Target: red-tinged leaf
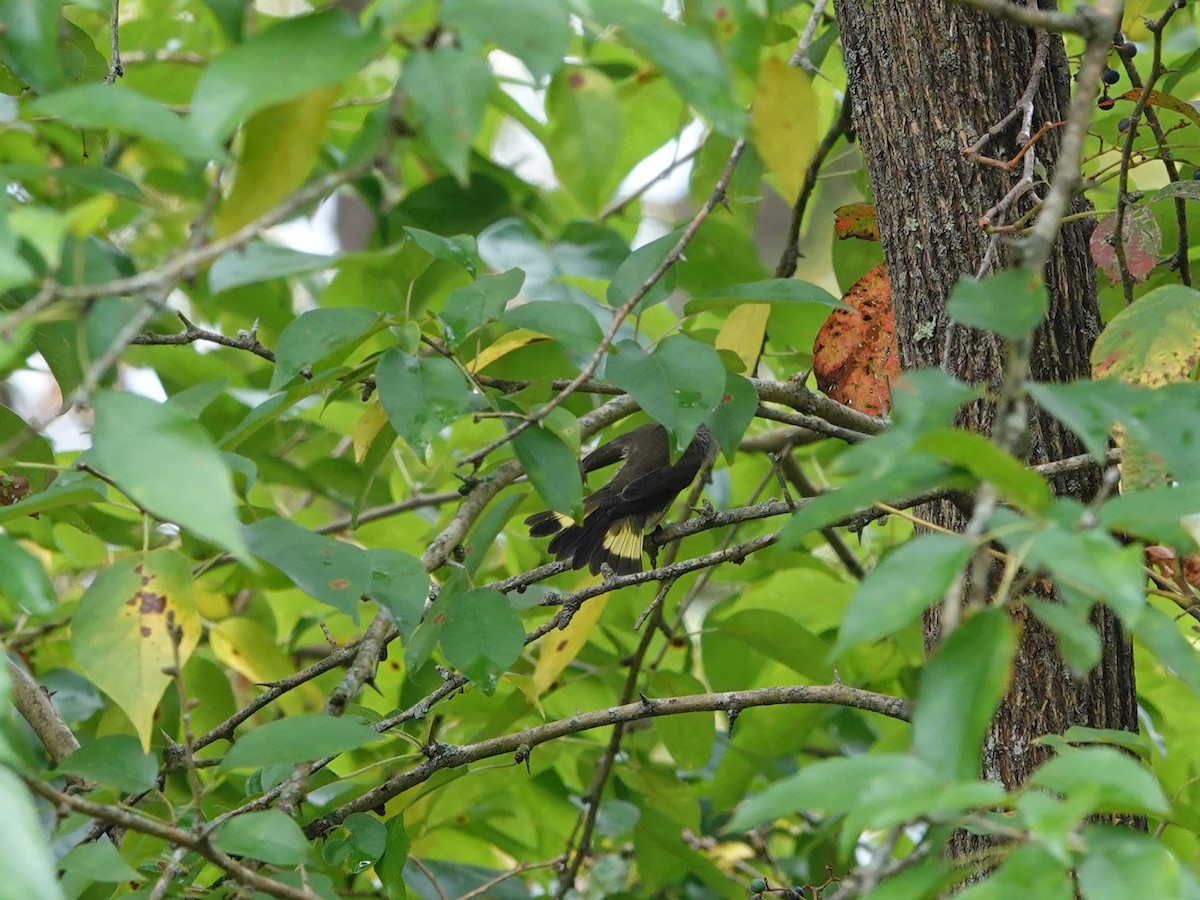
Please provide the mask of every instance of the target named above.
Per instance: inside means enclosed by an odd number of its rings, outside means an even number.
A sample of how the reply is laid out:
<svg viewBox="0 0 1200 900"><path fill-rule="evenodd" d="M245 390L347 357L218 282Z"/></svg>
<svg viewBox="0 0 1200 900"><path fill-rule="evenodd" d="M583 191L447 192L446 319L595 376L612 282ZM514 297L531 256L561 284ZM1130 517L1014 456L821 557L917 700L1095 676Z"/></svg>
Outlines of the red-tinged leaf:
<svg viewBox="0 0 1200 900"><path fill-rule="evenodd" d="M1132 207L1126 215L1123 230L1126 261L1130 274L1136 282L1144 281L1157 264L1162 245L1161 231L1151 212L1146 207ZM1095 262L1108 276L1113 284L1120 280L1120 270L1113 241L1115 225L1115 214L1110 213L1101 220L1094 230L1090 240L1090 251Z"/></svg>
<svg viewBox="0 0 1200 900"><path fill-rule="evenodd" d="M843 299L853 310L835 310L819 331L814 344L814 370L819 388L832 398L871 415L884 415L890 407L890 384L899 377L900 369L887 265L880 262L853 285Z"/></svg>
<svg viewBox="0 0 1200 900"><path fill-rule="evenodd" d="M1200 115L1195 104L1180 99L1170 94L1159 91L1151 91L1148 98L1147 104L1182 114L1194 124L1200 127ZM1143 92L1139 89L1134 89L1117 96L1115 99L1129 100L1136 103Z"/></svg>
<svg viewBox="0 0 1200 900"><path fill-rule="evenodd" d="M871 241L879 241L880 239L876 215L876 208L874 204L860 203L842 206L835 210L834 234L840 239L854 238Z"/></svg>

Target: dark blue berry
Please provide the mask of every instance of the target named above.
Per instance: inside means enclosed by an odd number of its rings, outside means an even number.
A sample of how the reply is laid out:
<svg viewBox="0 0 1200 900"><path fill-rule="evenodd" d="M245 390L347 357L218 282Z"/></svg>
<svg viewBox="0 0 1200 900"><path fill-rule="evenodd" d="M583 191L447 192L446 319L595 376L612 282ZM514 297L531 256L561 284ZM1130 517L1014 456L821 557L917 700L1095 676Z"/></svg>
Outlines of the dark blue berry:
<svg viewBox="0 0 1200 900"><path fill-rule="evenodd" d="M1105 110L1112 109L1115 105L1115 100L1106 94L1098 100L1097 105L1100 109Z"/></svg>
<svg viewBox="0 0 1200 900"><path fill-rule="evenodd" d="M1132 123L1130 118L1126 117L1121 119L1117 124L1118 132L1124 133L1131 127Z"/></svg>
<svg viewBox="0 0 1200 900"><path fill-rule="evenodd" d="M1195 169L1192 174L1192 179L1200 181L1200 169Z"/></svg>
<svg viewBox="0 0 1200 900"><path fill-rule="evenodd" d="M1106 68L1102 74L1102 80L1105 84L1110 85L1116 84L1120 78L1120 74L1115 68Z"/></svg>
<svg viewBox="0 0 1200 900"><path fill-rule="evenodd" d="M1137 54L1138 50L1137 45L1131 42L1126 42L1119 47L1117 53L1123 58L1127 60L1134 58Z"/></svg>

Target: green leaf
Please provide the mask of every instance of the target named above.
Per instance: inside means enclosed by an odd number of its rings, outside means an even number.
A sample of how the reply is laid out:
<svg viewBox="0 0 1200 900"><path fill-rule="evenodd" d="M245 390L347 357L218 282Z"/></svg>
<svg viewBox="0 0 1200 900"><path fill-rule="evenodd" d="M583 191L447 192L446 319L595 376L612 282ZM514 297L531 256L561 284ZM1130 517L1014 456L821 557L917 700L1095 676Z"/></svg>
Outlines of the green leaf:
<svg viewBox="0 0 1200 900"><path fill-rule="evenodd" d="M1123 546L1110 535L1095 529L1072 531L1056 526L1036 532L1026 560L1032 565L1040 566L1050 572L1059 583L1081 592L1098 602L1104 602L1118 614L1127 626L1134 626L1145 605L1145 575L1142 569L1143 551L1139 546ZM1016 546L1018 540L1002 538L1008 546Z"/></svg>
<svg viewBox="0 0 1200 900"><path fill-rule="evenodd" d="M359 719L315 714L287 716L256 727L239 737L222 760L220 768L226 770L289 765L336 755L358 748L382 736Z"/></svg>
<svg viewBox="0 0 1200 900"><path fill-rule="evenodd" d="M363 31L349 14L341 10L329 9L309 15L287 18L219 55L203 70L192 97L190 124L206 141L219 142L227 138L241 121L261 109L306 95L320 88L344 81L364 66L385 47L382 36L374 31Z"/></svg>
<svg viewBox="0 0 1200 900"><path fill-rule="evenodd" d="M56 594L43 565L14 539L6 535L0 535L0 599L5 600L15 608L30 614L43 614L51 611L56 606Z"/></svg>
<svg viewBox="0 0 1200 900"><path fill-rule="evenodd" d="M1134 626L1134 633L1150 650L1160 662L1180 678L1194 695L1200 696L1200 659L1195 648L1180 632L1177 622L1153 606L1147 605Z"/></svg>
<svg viewBox="0 0 1200 900"><path fill-rule="evenodd" d="M10 506L0 506L0 525L36 514L106 499L101 490L104 486L95 476L80 471L69 471L62 474L46 489Z"/></svg>
<svg viewBox="0 0 1200 900"><path fill-rule="evenodd" d="M268 390L274 392L283 388L301 373L304 368L334 354L343 355L356 345L374 329L380 317L374 310L354 307L322 308L310 310L287 324L279 338L274 372Z"/></svg>
<svg viewBox="0 0 1200 900"><path fill-rule="evenodd" d="M476 239L470 235L459 235L447 237L417 228L406 226L404 231L416 245L435 258L462 267L474 278L477 273L477 265L479 260Z"/></svg>
<svg viewBox="0 0 1200 900"><path fill-rule="evenodd" d="M933 770L963 782L973 781L978 774L980 746L991 719L1007 689L1016 641L1011 622L1003 609L989 609L971 617L945 639L923 671L920 690L913 712L913 749Z"/></svg>
<svg viewBox="0 0 1200 900"><path fill-rule="evenodd" d="M387 821L387 844L381 859L375 867L375 871L382 884L388 900L406 900L407 894L403 873L410 849L410 841L404 827L404 817L400 813Z"/></svg>
<svg viewBox="0 0 1200 900"><path fill-rule="evenodd" d="M685 450L697 428L716 410L724 395L726 373L719 356L712 347L677 333L665 338L649 355L631 340L617 345L617 353L608 355L605 375L616 385L629 392L646 412L670 430L677 453Z"/></svg>
<svg viewBox="0 0 1200 900"><path fill-rule="evenodd" d="M581 354L592 354L604 336L594 315L581 305L567 301L531 301L516 306L504 312L501 318L505 322L517 328L525 328L548 335L561 343L569 349Z"/></svg>
<svg viewBox="0 0 1200 900"><path fill-rule="evenodd" d="M1038 404L1079 436L1087 450L1101 460L1108 449L1109 436L1114 422L1127 420L1127 410L1135 410L1148 399L1147 392L1133 386L1110 380L1078 381L1067 384L1028 384L1028 392Z"/></svg>
<svg viewBox="0 0 1200 900"><path fill-rule="evenodd" d="M28 790L15 773L6 767L0 767L0 806L6 813L0 817L0 838L6 854L4 879L0 894L8 900L63 900L64 895L54 872L58 867L50 852L47 834L39 820ZM115 853L115 848L106 840L90 846L107 846Z"/></svg>
<svg viewBox="0 0 1200 900"><path fill-rule="evenodd" d="M1134 491L1110 498L1099 509L1099 522L1105 529L1124 532L1155 543L1159 543L1190 552L1195 545L1182 522L1183 518L1200 512L1200 484L1188 483L1152 490Z"/></svg>
<svg viewBox="0 0 1200 900"><path fill-rule="evenodd" d="M732 463L742 439L754 418L758 408L758 396L753 384L747 379L733 373L727 373L724 394L710 421L710 427L720 446L727 462Z"/></svg>
<svg viewBox="0 0 1200 900"><path fill-rule="evenodd" d="M424 454L432 438L469 408L470 397L464 375L452 361L441 357L416 357L392 348L381 357L376 368L376 377L380 400L394 429L418 454Z"/></svg>
<svg viewBox="0 0 1200 900"><path fill-rule="evenodd" d="M120 490L144 508L245 560L248 556L236 510L236 499L228 466L202 426L168 406L131 393L105 391L96 397L92 448L87 455L88 461L117 484Z"/></svg>
<svg viewBox="0 0 1200 900"><path fill-rule="evenodd" d="M594 68L573 66L555 75L546 94L546 112L548 120L544 143L559 182L590 212L596 212L608 198L609 173L615 164L622 144L623 124L621 108L613 84L604 73Z"/></svg>
<svg viewBox="0 0 1200 900"><path fill-rule="evenodd" d="M851 757L831 759L805 766L797 773L774 783L760 793L749 797L739 805L725 830L732 832L742 831L762 823L803 810L807 812L834 815L848 811L857 803L859 796L873 784L897 778L902 773L934 782L934 775L923 762L911 756L900 754L865 754Z"/></svg>
<svg viewBox="0 0 1200 900"><path fill-rule="evenodd" d="M385 548L368 548L366 552L371 568L371 581L367 596L376 602L391 615L403 642L407 640L419 623L429 592L430 580L420 561L409 554Z"/></svg>
<svg viewBox="0 0 1200 900"><path fill-rule="evenodd" d="M561 0L522 0L518 5L505 0L444 0L440 14L444 23L472 37L476 43L485 44L491 42L524 62L535 80L539 80L554 73L561 65L568 52L571 35L568 8Z"/></svg>
<svg viewBox="0 0 1200 900"><path fill-rule="evenodd" d="M980 281L965 277L956 284L947 305L947 312L957 322L968 326L992 331L1006 338L1015 340L1031 334L1045 318L1049 305L1049 296L1040 278L1022 269L1008 269L989 276Z"/></svg>
<svg viewBox="0 0 1200 900"><path fill-rule="evenodd" d="M677 766L684 771L699 771L710 761L716 737L716 719L711 711L678 715L655 717L654 727ZM661 671L653 672L648 684L649 696L661 698L705 693L707 689L699 679L689 673Z"/></svg>
<svg viewBox="0 0 1200 900"><path fill-rule="evenodd" d="M513 441L518 458L535 489L549 507L577 519L581 519L582 485L578 456L578 446L572 448L544 423L540 423L517 434ZM578 425L573 416L558 407L552 414L560 413L574 423L574 432L578 437Z"/></svg>
<svg viewBox="0 0 1200 900"><path fill-rule="evenodd" d="M999 489L1010 502L1026 511L1035 512L1043 510L1050 504L1052 497L1049 487L1042 477L1026 468L1014 457L998 448L986 436L954 428L941 428L927 433L914 444L914 449L925 452L969 471L981 481L989 482Z"/></svg>
<svg viewBox="0 0 1200 900"><path fill-rule="evenodd" d="M726 307L746 302L765 303L811 303L834 308L849 308L843 301L817 285L797 279L767 279L762 281L726 286L690 301L684 309L688 315L705 310Z"/></svg>
<svg viewBox="0 0 1200 900"><path fill-rule="evenodd" d="M672 232L636 249L623 261L607 289L607 302L614 307L624 306L654 273L679 240L679 232ZM675 271L672 267L665 273L635 306L635 310L642 311L665 300L675 286Z"/></svg>
<svg viewBox="0 0 1200 900"><path fill-rule="evenodd" d="M317 254L305 253L265 241L253 241L241 248L231 250L219 256L208 273L209 290L214 294L246 285L319 272L329 268L336 263L336 258Z"/></svg>
<svg viewBox="0 0 1200 900"><path fill-rule="evenodd" d="M454 290L447 298L445 307L440 317L447 327L449 340L455 344L460 343L472 332L483 324L504 317L505 304L518 295L525 278L524 272L519 269L511 269L501 274L483 275L471 284Z"/></svg>
<svg viewBox="0 0 1200 900"><path fill-rule="evenodd" d="M1094 344L1091 356L1094 375L1150 386L1194 378L1198 363L1196 345L1200 330L1200 292L1181 285L1164 285L1147 293L1131 305L1122 309L1105 327Z"/></svg>
<svg viewBox="0 0 1200 900"><path fill-rule="evenodd" d="M969 886L954 896L959 900L1008 900L1015 897L1028 897L1040 900L1072 900L1075 896L1069 871L1042 847L1033 845L1020 847L1011 853L998 871L990 873L986 879Z"/></svg>
<svg viewBox="0 0 1200 900"><path fill-rule="evenodd" d="M111 787L124 793L136 792L150 789L155 783L157 776L157 763L154 755L144 752L138 739L131 735L108 735L85 742L80 748L69 755L59 765L57 771L90 779L105 787Z"/></svg>
<svg viewBox="0 0 1200 900"><path fill-rule="evenodd" d="M723 135L737 137L745 130L746 112L734 93L728 90L731 77L719 53L700 29L671 20L660 7L635 0L592 0L591 6L597 18L620 26L626 39L663 71L683 97Z"/></svg>
<svg viewBox="0 0 1200 900"><path fill-rule="evenodd" d="M64 871L90 882L114 883L140 880L141 876L121 856L117 849L107 839L91 843L78 844L58 862L58 867Z"/></svg>
<svg viewBox="0 0 1200 900"><path fill-rule="evenodd" d="M1077 677L1084 677L1096 666L1101 654L1100 638L1091 622L1087 610L1077 605L1042 600L1033 596L1025 598L1025 602L1040 621L1050 629L1058 640L1059 653Z"/></svg>
<svg viewBox="0 0 1200 900"><path fill-rule="evenodd" d="M100 571L80 601L72 619L71 648L83 673L118 704L135 726L144 748L148 750L156 707L171 678L163 670L186 661L200 638L200 623L194 597L189 560L176 550L163 549L126 556ZM168 629L168 618L181 633L177 654Z"/></svg>
<svg viewBox="0 0 1200 900"><path fill-rule="evenodd" d="M225 152L217 142L208 136L199 134L190 124L158 103L122 85L100 83L68 88L36 100L28 105L28 111L34 115L54 117L76 127L86 129L105 129L121 134L145 138L165 145L190 160L204 162L225 157Z"/></svg>
<svg viewBox="0 0 1200 900"><path fill-rule="evenodd" d="M0 45L0 59L39 94L44 94L61 84L64 77L57 49L57 39L61 0L0 0L0 19L5 25L4 41Z"/></svg>
<svg viewBox="0 0 1200 900"><path fill-rule="evenodd" d="M1087 850L1077 869L1078 884L1087 900L1126 900L1133 897L1185 897L1182 884L1185 875L1179 863L1162 844L1148 835L1132 829L1096 824L1084 826L1082 838Z"/></svg>
<svg viewBox="0 0 1200 900"><path fill-rule="evenodd" d="M919 618L923 611L942 597L971 556L971 544L959 536L944 534L926 534L914 538L883 559L869 574L852 597L841 626L833 655L839 655L855 644L870 642L892 634Z"/></svg>
<svg viewBox="0 0 1200 900"><path fill-rule="evenodd" d="M933 489L950 485L954 480L945 465L924 454L896 458L894 467L873 477L853 479L837 489L805 501L780 533L780 545L789 549L798 546L809 532L837 522L880 501L895 503L903 501ZM878 438L868 443L883 442Z"/></svg>
<svg viewBox="0 0 1200 900"><path fill-rule="evenodd" d="M296 822L288 816L275 809L241 814L230 819L221 826L214 838L214 845L225 853L248 857L275 865L286 866L300 865L307 858L308 842Z"/></svg>
<svg viewBox="0 0 1200 900"><path fill-rule="evenodd" d="M320 535L283 518L269 517L245 528L246 543L254 555L276 567L291 579L298 588L321 602L349 615L357 621L360 602L371 586L371 566L365 550L350 544Z"/></svg>
<svg viewBox="0 0 1200 900"><path fill-rule="evenodd" d="M524 630L520 619L506 596L492 589L479 588L453 596L445 610L445 622L440 639L447 661L470 679L490 690L499 676L508 670L519 657L524 645Z"/></svg>
<svg viewBox="0 0 1200 900"><path fill-rule="evenodd" d="M245 127L234 182L216 214L216 235L224 238L272 210L303 184L318 160L322 147L331 110L341 91L341 86L335 84L259 111L248 120Z"/></svg>
<svg viewBox="0 0 1200 900"><path fill-rule="evenodd" d="M1122 751L1110 747L1091 746L1064 749L1034 772L1030 782L1068 796L1081 791L1094 791L1093 811L1100 813L1130 812L1157 815L1165 815L1170 807L1155 778L1137 759Z"/></svg>
<svg viewBox="0 0 1200 900"><path fill-rule="evenodd" d="M412 53L405 61L400 84L410 100L413 118L419 134L431 147L460 183L465 184L468 179L468 164L472 143L482 124L485 107L492 88L492 76L486 60L470 50L441 45L430 51Z"/></svg>

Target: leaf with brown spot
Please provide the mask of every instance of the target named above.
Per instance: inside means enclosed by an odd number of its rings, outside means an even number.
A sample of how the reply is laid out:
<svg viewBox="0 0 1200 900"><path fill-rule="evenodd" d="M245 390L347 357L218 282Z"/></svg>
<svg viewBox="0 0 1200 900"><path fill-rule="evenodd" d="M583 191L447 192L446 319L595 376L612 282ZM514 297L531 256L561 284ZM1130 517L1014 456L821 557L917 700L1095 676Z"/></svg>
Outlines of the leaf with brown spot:
<svg viewBox="0 0 1200 900"><path fill-rule="evenodd" d="M840 239L854 238L876 242L880 241L875 205L866 203L844 205L835 210L834 234Z"/></svg>
<svg viewBox="0 0 1200 900"><path fill-rule="evenodd" d="M542 644L532 678L533 688L537 696L545 693L569 664L574 660L586 643L607 603L607 597L602 596L589 601L580 608L561 632L561 639L552 644ZM585 576L579 584L584 585L596 582L594 576Z"/></svg>
<svg viewBox="0 0 1200 900"><path fill-rule="evenodd" d="M1200 126L1200 115L1195 104L1161 91L1151 91L1147 100L1149 105L1176 112L1184 116L1195 125ZM1135 103L1141 98L1142 89L1135 89L1116 96L1115 99L1129 100Z"/></svg>
<svg viewBox="0 0 1200 900"><path fill-rule="evenodd" d="M880 263L869 271L852 286L843 299L853 310L834 310L820 330L814 342L814 372L820 389L836 400L870 415L883 415L890 409L890 386L900 375L898 350L895 337L895 323L886 264Z"/></svg>
<svg viewBox="0 0 1200 900"><path fill-rule="evenodd" d="M101 572L83 595L72 622L72 649L83 672L125 712L140 737L144 749L148 749L156 708L171 678L163 670L176 665L176 651L170 630L175 629L179 639L178 663L185 663L198 642L200 631L199 617L194 600L190 562L182 554L169 548L123 558Z"/></svg>
<svg viewBox="0 0 1200 900"><path fill-rule="evenodd" d="M1130 274L1136 282L1144 281L1157 264L1162 247L1161 230L1149 209L1145 207L1131 207L1126 214L1122 236L1125 247L1126 263ZM1100 220L1090 237L1089 248L1094 261L1108 276L1112 283L1119 282L1121 275L1114 244L1115 214L1111 213Z"/></svg>

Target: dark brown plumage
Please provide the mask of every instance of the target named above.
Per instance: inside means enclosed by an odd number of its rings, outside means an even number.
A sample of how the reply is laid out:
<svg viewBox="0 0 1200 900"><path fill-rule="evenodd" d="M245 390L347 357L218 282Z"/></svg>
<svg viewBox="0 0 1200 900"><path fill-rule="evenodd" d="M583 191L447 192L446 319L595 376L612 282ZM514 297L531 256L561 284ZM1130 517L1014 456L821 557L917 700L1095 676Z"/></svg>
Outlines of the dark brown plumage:
<svg viewBox="0 0 1200 900"><path fill-rule="evenodd" d="M605 486L584 498L583 506L584 517L582 523L552 510L532 515L525 520L533 537L554 536L547 549L560 561L569 561L575 570L586 566L596 575L606 563L613 572L620 575L641 571L644 534L658 523L680 492L690 485L702 468L716 457L717 442L706 426L701 426L686 450L674 464L670 463L669 436L664 426L653 423L635 429L598 447L581 461L581 470L585 474L623 459L623 465Z"/></svg>

